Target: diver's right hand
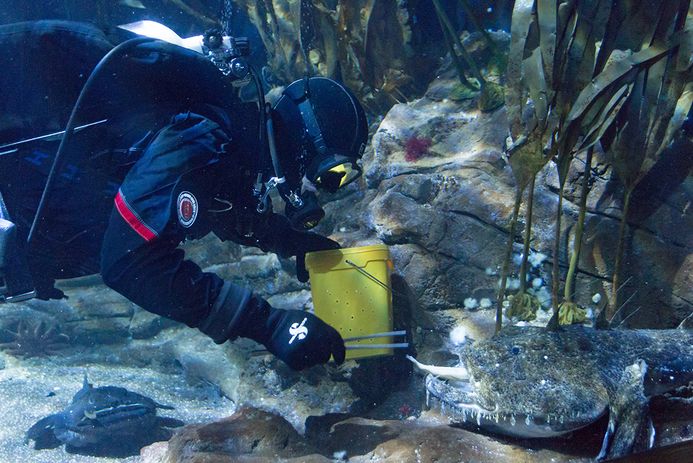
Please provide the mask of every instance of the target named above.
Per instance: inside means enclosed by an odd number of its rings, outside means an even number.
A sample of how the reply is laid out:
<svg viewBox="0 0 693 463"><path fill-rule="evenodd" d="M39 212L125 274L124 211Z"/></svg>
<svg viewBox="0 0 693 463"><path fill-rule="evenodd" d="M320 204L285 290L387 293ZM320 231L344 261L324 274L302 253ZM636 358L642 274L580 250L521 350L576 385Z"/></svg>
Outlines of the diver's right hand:
<svg viewBox="0 0 693 463"><path fill-rule="evenodd" d="M265 329L253 336L254 339L262 344L273 354L294 370L301 370L319 364L327 363L332 356L337 364L343 363L345 356L345 347L344 342L338 331L313 314L302 310L290 310L271 308L265 324Z"/></svg>

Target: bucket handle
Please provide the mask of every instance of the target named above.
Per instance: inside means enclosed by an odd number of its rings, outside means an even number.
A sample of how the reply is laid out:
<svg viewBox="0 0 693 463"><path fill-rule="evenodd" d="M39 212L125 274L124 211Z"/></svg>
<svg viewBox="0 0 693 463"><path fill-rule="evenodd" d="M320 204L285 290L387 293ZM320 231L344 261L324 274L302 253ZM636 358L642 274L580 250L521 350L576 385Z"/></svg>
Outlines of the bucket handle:
<svg viewBox="0 0 693 463"><path fill-rule="evenodd" d="M392 293L392 288L367 271L357 265L348 258L345 262L357 270L362 274Z"/></svg>

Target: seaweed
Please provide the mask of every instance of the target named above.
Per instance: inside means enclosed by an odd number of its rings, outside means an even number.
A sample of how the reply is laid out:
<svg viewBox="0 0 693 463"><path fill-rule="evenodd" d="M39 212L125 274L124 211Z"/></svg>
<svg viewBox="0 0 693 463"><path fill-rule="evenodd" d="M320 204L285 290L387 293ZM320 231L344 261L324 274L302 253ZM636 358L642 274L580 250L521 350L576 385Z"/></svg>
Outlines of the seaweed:
<svg viewBox="0 0 693 463"><path fill-rule="evenodd" d="M478 106L481 111L493 111L504 104L504 92L501 86L484 78L479 68L460 40L449 18L439 0L433 0L433 4L445 38L451 57L457 69L461 84L471 90L481 90ZM464 0L462 2L463 8L477 28L481 31L483 36L491 45L492 49L496 48L488 33L481 27ZM478 88L465 74L465 70L469 70L478 84Z"/></svg>
<svg viewBox="0 0 693 463"><path fill-rule="evenodd" d="M559 304L559 324L583 323L586 319L586 310L573 302L573 288L581 250L586 212L587 198L590 189L591 167L593 152L593 146L587 150L583 179L581 199L578 220L576 226L569 266L564 288L564 301Z"/></svg>
<svg viewBox="0 0 693 463"><path fill-rule="evenodd" d="M287 83L307 75L319 75L341 80L353 91L367 110L374 114L384 113L394 104L408 101L412 95L422 94L434 70L433 57L417 56L412 48L409 6L405 3L388 0L318 1L301 0L289 3L277 0L238 0L237 4L245 10L258 30L269 57L269 65L275 72L281 82Z"/></svg>
<svg viewBox="0 0 693 463"><path fill-rule="evenodd" d="M552 317L548 327L555 329L559 323L559 308L561 224L564 191L570 165L576 155L600 142L612 153L613 165L626 186L623 217L612 285L614 293L610 311L616 306L616 293L630 193L633 187L680 126L690 105L690 64L677 51L692 49L690 34L684 27L689 0L670 2L658 1L658 8L641 8L635 3L623 1L591 0L580 2L569 0L517 0L514 5L510 55L508 60L506 99L512 141L508 150L510 164L518 184L516 200L511 226L510 240L499 293L496 328L500 330L505 281L522 193L536 173L551 159L556 165L559 181L553 254L552 283ZM572 304L572 284L579 256L587 190L583 188L583 197L564 295L567 301L565 322L581 315ZM660 89L655 105L643 105L644 91L632 91L640 74L656 80L648 89ZM656 72L656 65L666 57L666 69ZM646 152L643 160L634 153L639 151ZM649 108L648 117L643 116L642 108Z"/></svg>
<svg viewBox="0 0 693 463"><path fill-rule="evenodd" d="M539 309L541 305L537 297L523 290L522 290L512 298L510 306L507 310L506 315L510 318L516 318L523 321L530 321L535 319L537 310Z"/></svg>

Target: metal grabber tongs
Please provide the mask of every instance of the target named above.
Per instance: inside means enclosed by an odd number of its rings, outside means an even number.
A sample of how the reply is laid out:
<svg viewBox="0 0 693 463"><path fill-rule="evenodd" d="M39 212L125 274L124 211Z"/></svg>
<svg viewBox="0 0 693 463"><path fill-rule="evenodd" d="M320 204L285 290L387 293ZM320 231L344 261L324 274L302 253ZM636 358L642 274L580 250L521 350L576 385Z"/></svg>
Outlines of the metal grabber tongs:
<svg viewBox="0 0 693 463"><path fill-rule="evenodd" d="M385 343L375 344L347 344L353 342L388 337L393 337L406 336L406 330L395 330L397 331L382 332L345 338L344 339L346 350L371 349L406 349L410 347L408 342ZM351 266L363 275L392 293L392 288L369 272L347 259L346 263ZM269 354L265 349L251 351L251 355L256 356Z"/></svg>
<svg viewBox="0 0 693 463"><path fill-rule="evenodd" d="M350 345L346 343L377 338L387 337L406 336L406 330L398 330L395 331L375 333L367 335L344 338L345 346L345 350L372 349L404 349L409 347L409 343L407 342L390 343L354 345L355 344ZM260 356L270 354L265 348L251 351L251 356Z"/></svg>

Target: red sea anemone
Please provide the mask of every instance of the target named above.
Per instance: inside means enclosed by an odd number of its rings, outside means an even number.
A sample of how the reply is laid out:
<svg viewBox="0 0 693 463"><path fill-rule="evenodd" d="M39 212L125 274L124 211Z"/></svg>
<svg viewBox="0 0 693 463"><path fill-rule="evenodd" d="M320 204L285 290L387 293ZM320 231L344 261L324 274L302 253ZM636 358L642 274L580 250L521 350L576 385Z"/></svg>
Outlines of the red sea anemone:
<svg viewBox="0 0 693 463"><path fill-rule="evenodd" d="M405 143L405 160L409 162L414 162L429 154L428 153L428 149L432 146L432 141L429 137L425 137L411 136Z"/></svg>

